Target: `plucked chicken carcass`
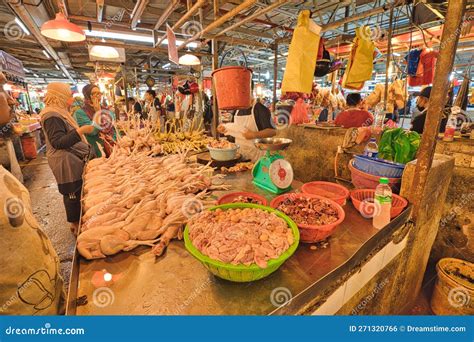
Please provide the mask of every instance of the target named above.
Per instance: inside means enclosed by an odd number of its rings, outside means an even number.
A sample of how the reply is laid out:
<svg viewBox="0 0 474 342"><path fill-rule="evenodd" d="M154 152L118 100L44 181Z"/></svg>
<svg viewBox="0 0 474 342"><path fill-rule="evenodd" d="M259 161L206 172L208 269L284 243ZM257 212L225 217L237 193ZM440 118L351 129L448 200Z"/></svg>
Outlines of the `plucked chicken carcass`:
<svg viewBox="0 0 474 342"><path fill-rule="evenodd" d="M80 254L87 259L101 258L123 251L128 251L140 245L153 246L152 252L160 256L172 238L181 238L183 226L188 218L211 202L204 200L210 190L218 188L226 188L226 185L212 186L212 180L220 175L212 176L213 169L209 166L186 162L186 153L156 158L149 157L149 151L129 151L116 146L112 154L108 159L102 158L91 160L86 167L84 178L83 197L83 212L81 230L77 240L77 247Z"/></svg>
<svg viewBox="0 0 474 342"><path fill-rule="evenodd" d="M388 92L387 111L393 114L395 108L400 109L405 107L408 95L407 90L403 81L399 79L389 85ZM385 88L384 84L376 84L374 91L365 98L365 102L368 104L369 108L373 108L379 103L384 101L384 94Z"/></svg>

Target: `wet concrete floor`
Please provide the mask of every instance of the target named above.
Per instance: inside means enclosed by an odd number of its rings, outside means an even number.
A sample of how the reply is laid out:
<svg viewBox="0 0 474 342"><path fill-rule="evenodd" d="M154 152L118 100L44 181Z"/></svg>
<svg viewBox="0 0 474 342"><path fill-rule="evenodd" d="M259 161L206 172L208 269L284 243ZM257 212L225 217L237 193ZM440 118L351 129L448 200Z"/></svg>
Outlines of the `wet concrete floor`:
<svg viewBox="0 0 474 342"><path fill-rule="evenodd" d="M58 191L56 182L45 157L42 152L37 158L21 165L24 178L24 183L30 193L32 208L34 214L39 223L50 239L60 259L61 273L65 282L65 288L67 292L70 276L75 243L75 238L69 229L70 225L66 220L66 216L62 196Z"/></svg>

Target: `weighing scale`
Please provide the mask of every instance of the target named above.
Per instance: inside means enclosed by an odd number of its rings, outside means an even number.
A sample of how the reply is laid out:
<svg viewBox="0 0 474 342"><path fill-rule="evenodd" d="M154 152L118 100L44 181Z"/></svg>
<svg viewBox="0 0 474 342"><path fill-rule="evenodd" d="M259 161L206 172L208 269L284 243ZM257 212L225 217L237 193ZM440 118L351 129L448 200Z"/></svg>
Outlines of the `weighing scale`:
<svg viewBox="0 0 474 342"><path fill-rule="evenodd" d="M280 155L278 151L283 150L291 144L292 140L281 138L267 138L263 139L258 139L254 140L254 143L257 148L261 150L266 150L266 154L256 162L252 171L253 179L253 183L257 186L275 194L280 194L291 190L291 184L293 180L293 170L291 164Z"/></svg>

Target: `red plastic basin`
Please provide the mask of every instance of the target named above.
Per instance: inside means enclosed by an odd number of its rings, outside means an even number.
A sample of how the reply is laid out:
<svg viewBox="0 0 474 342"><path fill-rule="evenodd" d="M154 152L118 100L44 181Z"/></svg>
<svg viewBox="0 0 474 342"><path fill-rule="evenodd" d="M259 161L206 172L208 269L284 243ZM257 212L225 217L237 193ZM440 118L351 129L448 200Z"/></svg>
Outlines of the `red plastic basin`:
<svg viewBox="0 0 474 342"><path fill-rule="evenodd" d="M260 204L266 206L268 205L267 199L264 197L260 195L254 193L248 192L234 192L223 195L219 198L217 203L219 205L223 204L234 203L234 201L237 197L242 196L249 197L255 200L260 201Z"/></svg>
<svg viewBox="0 0 474 342"><path fill-rule="evenodd" d="M372 202L375 196L375 189L357 189L350 192L350 196L354 206L361 214L363 217L370 218L374 210ZM396 194L392 194L392 198L391 217L392 219L399 215L408 204L408 201L404 198ZM361 203L365 201L368 204L361 207Z"/></svg>
<svg viewBox="0 0 474 342"><path fill-rule="evenodd" d="M298 226L300 233L300 241L308 243L312 243L324 240L331 235L339 224L342 223L345 217L345 213L343 209L339 204L334 201L327 198L321 196L302 193L288 193L276 197L271 201L270 206L276 209L281 202L290 197L297 198L315 198L327 201L334 207L337 209L339 218L337 221L331 224L318 226L314 225L299 224L295 222Z"/></svg>
<svg viewBox="0 0 474 342"><path fill-rule="evenodd" d="M318 181L306 183L300 188L303 193L317 195L330 199L341 205L345 205L346 201L350 194L349 190L343 186L335 183L330 182Z"/></svg>

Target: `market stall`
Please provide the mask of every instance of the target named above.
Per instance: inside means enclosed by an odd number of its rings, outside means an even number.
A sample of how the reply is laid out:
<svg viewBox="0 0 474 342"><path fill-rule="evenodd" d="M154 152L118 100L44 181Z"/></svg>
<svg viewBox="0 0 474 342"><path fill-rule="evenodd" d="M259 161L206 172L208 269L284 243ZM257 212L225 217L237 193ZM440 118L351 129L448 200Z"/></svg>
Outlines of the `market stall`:
<svg viewBox="0 0 474 342"><path fill-rule="evenodd" d="M245 283L237 283L226 281L214 276L201 264L187 252L182 241L171 241L165 254L157 258L145 247L104 259L88 261L76 254L73 266L73 272L68 301L67 314L79 315L132 314L161 314L218 315L222 314L243 315L265 315L275 313L295 314L304 312L309 300L321 295L326 298L337 289L340 281L344 282L354 270L356 264L360 267L371 254L380 249L390 236L400 231L408 218L409 208L381 231L373 228L370 221L362 217L349 201L344 207L346 218L331 237L330 241L320 244L301 244L293 257L271 276L255 282ZM246 191L260 194L270 201L274 196L252 184L252 175L248 172L225 177L225 182L231 186L233 191ZM215 192L214 195L220 197L231 190ZM301 182L296 181L291 185L296 189L300 188ZM387 258L383 264L388 264L392 258Z"/></svg>
<svg viewBox="0 0 474 342"><path fill-rule="evenodd" d="M42 61L24 69L20 61L2 52L0 57L18 73L33 74L52 61L55 71L44 70L42 83L61 83L65 94L72 85L75 103L61 99L61 120L72 146L60 149L81 167L73 182L76 193L65 193L78 209L71 230L76 237L67 302L67 315L240 315L401 313L398 297L409 303L419 291L454 166L472 167L469 153L458 155L472 145L451 143L474 131L466 110L469 95L471 60L457 74L453 68L458 41L467 49L472 41L471 17L462 17L466 5L451 1L444 24L420 14L421 6L401 0L372 5L352 1L324 6L275 1L270 4L251 1L221 3L202 0L164 4L138 0L131 11L122 4L86 4L98 13L90 18L77 3L61 1L51 7L59 13L59 19L45 21L46 30L32 22L33 5L9 2L11 9L27 27L42 50ZM12 127L20 138L24 159L32 159L43 146L39 116L19 112ZM25 110L32 110L25 80L5 90L16 93ZM74 151L75 139L92 144L98 159L85 151ZM445 146L456 146L456 165L451 157L434 154L437 139L443 139L437 150L453 152ZM79 79L91 92L82 99L77 83ZM33 104L41 102L41 87L37 86ZM377 301L360 306L365 298L377 295ZM63 46L60 52L50 42L56 40ZM61 34L67 29L74 33L68 38ZM460 87L454 79L458 76L464 80ZM48 7L38 5L47 15ZM102 18L106 5L108 18Z"/></svg>

